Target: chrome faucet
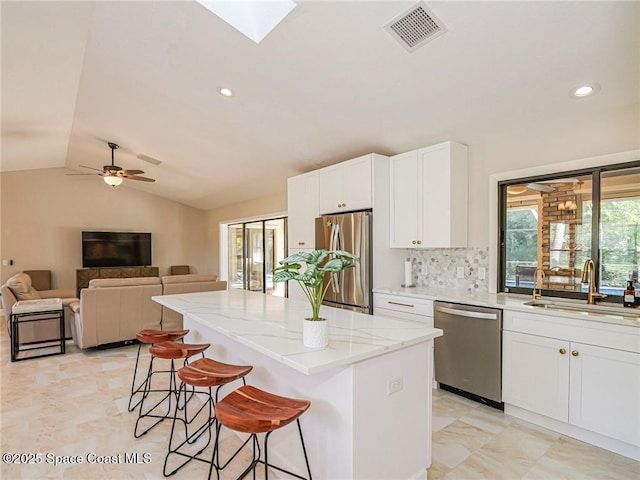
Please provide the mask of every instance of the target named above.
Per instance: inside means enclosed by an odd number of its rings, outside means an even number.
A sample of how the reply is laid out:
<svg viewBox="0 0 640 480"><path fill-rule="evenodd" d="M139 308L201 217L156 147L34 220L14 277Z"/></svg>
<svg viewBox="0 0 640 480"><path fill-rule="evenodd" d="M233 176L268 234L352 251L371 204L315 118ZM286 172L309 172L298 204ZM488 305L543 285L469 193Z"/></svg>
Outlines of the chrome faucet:
<svg viewBox="0 0 640 480"><path fill-rule="evenodd" d="M544 270L540 268L536 268L534 275L535 279L535 281L532 293L532 299L535 300L541 297L542 295L542 289L540 284L540 280L545 278L545 274ZM537 272L541 272L541 276L539 277ZM535 290L537 289L538 291Z"/></svg>
<svg viewBox="0 0 640 480"><path fill-rule="evenodd" d="M595 282L595 269L593 261L590 259L586 259L583 269L581 283L588 283L588 297L587 304L591 305L595 304L597 299L601 299L607 296L606 294L603 294L596 291Z"/></svg>

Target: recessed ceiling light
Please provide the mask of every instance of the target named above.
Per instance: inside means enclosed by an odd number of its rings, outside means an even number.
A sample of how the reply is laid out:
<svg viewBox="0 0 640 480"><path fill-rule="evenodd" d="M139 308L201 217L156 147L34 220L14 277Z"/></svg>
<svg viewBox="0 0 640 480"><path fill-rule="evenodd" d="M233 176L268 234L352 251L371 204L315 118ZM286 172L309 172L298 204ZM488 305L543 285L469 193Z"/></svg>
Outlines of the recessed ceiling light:
<svg viewBox="0 0 640 480"><path fill-rule="evenodd" d="M219 93L223 95L223 96L230 97L233 95L233 92L229 89L225 87L220 87L217 89Z"/></svg>
<svg viewBox="0 0 640 480"><path fill-rule="evenodd" d="M584 84L573 88L570 93L571 96L577 98L582 98L596 94L600 89L600 85L595 83L591 83L589 84Z"/></svg>

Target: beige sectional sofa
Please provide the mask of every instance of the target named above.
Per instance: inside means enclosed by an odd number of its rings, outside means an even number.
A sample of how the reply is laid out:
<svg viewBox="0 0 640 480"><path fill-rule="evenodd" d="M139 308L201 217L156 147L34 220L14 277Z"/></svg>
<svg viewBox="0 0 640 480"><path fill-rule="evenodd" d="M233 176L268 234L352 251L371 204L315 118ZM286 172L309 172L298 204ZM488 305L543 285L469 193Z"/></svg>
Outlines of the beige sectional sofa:
<svg viewBox="0 0 640 480"><path fill-rule="evenodd" d="M152 300L152 296L162 295L162 285L159 277L140 277L138 278L108 279L94 279L90 281L89 288L85 288L80 291L80 301L71 304L71 308L74 313L72 328L73 339L78 347L82 349L90 347L135 339L137 332L145 328L154 329L161 329L161 318L162 310L160 305Z"/></svg>
<svg viewBox="0 0 640 480"><path fill-rule="evenodd" d="M74 315L71 328L76 345L81 349L114 343L126 343L135 339L138 331L148 328L170 330L182 328L182 316L168 309L164 309L150 298L157 295L218 290L226 290L227 281L217 281L217 277L212 275L175 275L177 276L131 278L115 279L95 279L90 281L89 287L80 290L80 300L70 305Z"/></svg>
<svg viewBox="0 0 640 480"><path fill-rule="evenodd" d="M227 281L218 281L216 275L190 274L184 275L174 275L162 277L163 291L164 295L188 293L207 291L223 290L227 289ZM162 307L162 325L164 330L178 330L183 328L183 319L182 315L166 307Z"/></svg>

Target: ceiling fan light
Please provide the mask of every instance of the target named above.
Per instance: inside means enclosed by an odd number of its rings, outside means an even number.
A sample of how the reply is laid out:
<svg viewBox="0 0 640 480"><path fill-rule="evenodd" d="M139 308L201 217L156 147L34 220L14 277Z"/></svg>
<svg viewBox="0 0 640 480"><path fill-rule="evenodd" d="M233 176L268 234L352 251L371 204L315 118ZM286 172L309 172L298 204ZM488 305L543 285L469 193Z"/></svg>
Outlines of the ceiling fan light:
<svg viewBox="0 0 640 480"><path fill-rule="evenodd" d="M123 178L118 176L104 176L103 178L105 183L113 187L115 187L119 185L123 182Z"/></svg>
<svg viewBox="0 0 640 480"><path fill-rule="evenodd" d="M523 193L528 189L525 185L511 185L507 187L507 192L512 195L519 195Z"/></svg>

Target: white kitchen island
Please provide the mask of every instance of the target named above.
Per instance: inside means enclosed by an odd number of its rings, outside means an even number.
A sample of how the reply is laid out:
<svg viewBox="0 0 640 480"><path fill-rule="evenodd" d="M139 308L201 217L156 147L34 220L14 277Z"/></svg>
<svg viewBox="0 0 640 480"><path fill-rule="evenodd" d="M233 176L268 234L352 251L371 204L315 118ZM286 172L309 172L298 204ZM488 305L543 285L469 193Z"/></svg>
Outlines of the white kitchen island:
<svg viewBox="0 0 640 480"><path fill-rule="evenodd" d="M211 343L207 356L224 362L253 365L255 369L246 377L247 383L280 395L308 399L312 407L300 418L313 477L328 480L425 478L431 459L431 396L432 342L443 332L419 322L367 315L323 306L320 314L329 321L329 347L323 350L304 348L302 341L302 321L310 312L309 303L240 290L154 296L155 301L184 315L184 327L191 330L185 341ZM286 427L274 433L269 444L269 462L304 473L304 461L296 427Z"/></svg>

